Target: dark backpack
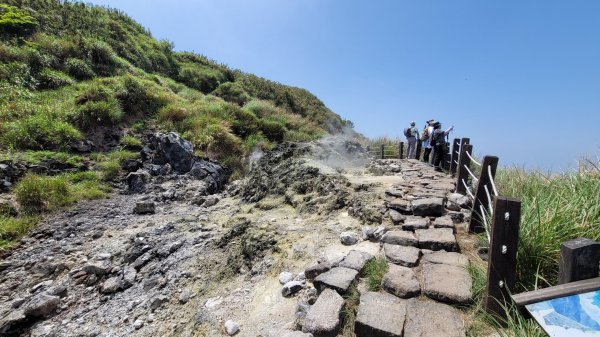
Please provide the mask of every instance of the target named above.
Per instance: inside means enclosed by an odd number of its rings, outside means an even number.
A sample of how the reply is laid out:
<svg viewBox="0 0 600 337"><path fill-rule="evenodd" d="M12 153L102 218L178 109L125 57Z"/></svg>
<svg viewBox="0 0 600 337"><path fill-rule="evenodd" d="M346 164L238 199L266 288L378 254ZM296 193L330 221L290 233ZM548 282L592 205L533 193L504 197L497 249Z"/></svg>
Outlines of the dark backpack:
<svg viewBox="0 0 600 337"><path fill-rule="evenodd" d="M412 133L411 128L405 128L404 131L404 136L407 137L407 138L412 136Z"/></svg>
<svg viewBox="0 0 600 337"><path fill-rule="evenodd" d="M439 130L440 129L435 129L432 134L431 141L431 146L435 146L439 143L441 144L443 141L443 131Z"/></svg>

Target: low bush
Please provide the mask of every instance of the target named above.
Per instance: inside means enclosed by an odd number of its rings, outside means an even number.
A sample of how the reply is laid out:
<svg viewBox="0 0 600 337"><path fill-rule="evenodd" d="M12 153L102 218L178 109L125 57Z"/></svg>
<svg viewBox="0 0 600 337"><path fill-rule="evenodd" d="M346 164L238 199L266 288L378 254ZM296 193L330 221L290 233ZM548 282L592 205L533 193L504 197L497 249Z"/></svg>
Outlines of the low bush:
<svg viewBox="0 0 600 337"><path fill-rule="evenodd" d="M11 248L17 240L28 233L37 223L41 219L37 216L21 216L15 217L0 215L0 252Z"/></svg>
<svg viewBox="0 0 600 337"><path fill-rule="evenodd" d="M241 84L236 82L228 82L218 85L220 86L211 93L211 94L224 99L225 101L237 104L237 105L242 106L250 100L250 96L246 93Z"/></svg>
<svg viewBox="0 0 600 337"><path fill-rule="evenodd" d="M6 122L4 131L0 136L0 143L9 148L24 149L48 149L46 148L58 149L66 147L71 141L83 138L79 130L50 111L40 107L40 109L36 114L11 121Z"/></svg>
<svg viewBox="0 0 600 337"><path fill-rule="evenodd" d="M84 80L92 78L96 75L92 68L86 61L76 58L69 58L64 62L64 67L68 74L75 78L79 80Z"/></svg>
<svg viewBox="0 0 600 337"><path fill-rule="evenodd" d="M69 85L74 83L72 78L66 74L59 71L48 68L44 68L38 76L39 86L40 89L56 89L63 86Z"/></svg>
<svg viewBox="0 0 600 337"><path fill-rule="evenodd" d="M0 32L3 35L23 36L31 34L38 25L38 21L32 16L27 13L23 10L19 8L5 4L0 4Z"/></svg>
<svg viewBox="0 0 600 337"><path fill-rule="evenodd" d="M270 141L277 142L281 142L284 138L287 131L284 124L279 121L272 119L264 118L259 120L259 128L262 132Z"/></svg>
<svg viewBox="0 0 600 337"><path fill-rule="evenodd" d="M17 201L26 214L35 214L46 210L50 210L73 203L72 195L70 192L68 180L63 176L56 176L52 177L33 174L28 174L16 184L14 191Z"/></svg>
<svg viewBox="0 0 600 337"><path fill-rule="evenodd" d="M127 135L122 137L120 141L120 145L129 150L141 150L141 149L143 145L141 140L133 136Z"/></svg>

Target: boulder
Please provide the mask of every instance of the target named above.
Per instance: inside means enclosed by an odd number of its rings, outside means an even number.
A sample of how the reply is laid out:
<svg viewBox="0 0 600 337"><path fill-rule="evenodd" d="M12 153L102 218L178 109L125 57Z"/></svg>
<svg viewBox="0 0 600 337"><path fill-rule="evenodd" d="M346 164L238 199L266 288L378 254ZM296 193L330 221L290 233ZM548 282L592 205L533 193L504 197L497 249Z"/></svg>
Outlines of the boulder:
<svg viewBox="0 0 600 337"><path fill-rule="evenodd" d="M292 273L288 272L281 272L278 277L279 283L282 285L294 280L294 276Z"/></svg>
<svg viewBox="0 0 600 337"><path fill-rule="evenodd" d="M114 293L120 290L123 286L122 281L120 277L112 277L105 280L100 289L100 293L105 294L109 294Z"/></svg>
<svg viewBox="0 0 600 337"><path fill-rule="evenodd" d="M168 163L177 173L186 173L190 171L194 163L193 147L191 142L183 139L177 134L173 132L165 133L158 132L153 135L148 145L143 148L143 157L150 159L154 165L164 165Z"/></svg>
<svg viewBox="0 0 600 337"><path fill-rule="evenodd" d="M228 179L228 174L224 168L217 163L204 158L196 158L188 174L196 179L204 181L206 184L206 194L213 194L222 191Z"/></svg>
<svg viewBox="0 0 600 337"><path fill-rule="evenodd" d="M431 198L426 198L414 200L411 202L413 214L416 216L435 216L435 217L443 215L445 211L444 206L444 198L433 197Z"/></svg>
<svg viewBox="0 0 600 337"><path fill-rule="evenodd" d="M406 313L406 302L396 297L386 293L368 292L361 295L355 323L355 333L357 337L402 337L404 324Z"/></svg>
<svg viewBox="0 0 600 337"><path fill-rule="evenodd" d="M411 268L390 264L388 271L384 276L382 283L383 289L392 294L400 298L411 298L420 294L421 290L420 284L414 272Z"/></svg>
<svg viewBox="0 0 600 337"><path fill-rule="evenodd" d="M150 175L147 171L143 170L137 170L139 171L129 173L126 177L126 181L128 186L128 190L133 193L142 193L146 191L146 184L150 179Z"/></svg>
<svg viewBox="0 0 600 337"><path fill-rule="evenodd" d="M357 234L353 232L342 232L340 235L340 240L343 245L348 245L346 246L358 244L359 238Z"/></svg>
<svg viewBox="0 0 600 337"><path fill-rule="evenodd" d="M397 225L402 223L402 222L406 220L406 216L397 211L393 209L390 209L389 211L389 215L394 225Z"/></svg>
<svg viewBox="0 0 600 337"><path fill-rule="evenodd" d="M314 279L321 274L328 271L333 267L331 263L329 262L322 262L320 263L307 268L304 273L307 279Z"/></svg>
<svg viewBox="0 0 600 337"><path fill-rule="evenodd" d="M60 297L50 295L46 293L42 292L34 296L24 305L23 312L25 316L30 317L45 317L55 312L57 308L60 303Z"/></svg>
<svg viewBox="0 0 600 337"><path fill-rule="evenodd" d="M319 337L336 337L341 327L341 317L344 304L344 300L336 291L329 289L324 289L314 305L311 306L305 318L302 330L305 333L309 333Z"/></svg>

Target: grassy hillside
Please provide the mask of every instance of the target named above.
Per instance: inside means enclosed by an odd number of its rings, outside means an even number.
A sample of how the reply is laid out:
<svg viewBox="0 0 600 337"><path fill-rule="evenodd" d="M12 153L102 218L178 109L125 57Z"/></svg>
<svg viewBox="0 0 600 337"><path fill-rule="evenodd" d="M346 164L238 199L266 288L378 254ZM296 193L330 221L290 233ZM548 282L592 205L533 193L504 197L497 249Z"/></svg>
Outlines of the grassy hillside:
<svg viewBox="0 0 600 337"><path fill-rule="evenodd" d="M36 164L49 160L64 162L76 168L91 168L83 173L67 173L51 177L29 174L12 189L21 212L18 217L9 209L0 209L0 248L10 245L36 223L40 212L71 204L77 200L104 197L110 189L110 182L121 175L121 164L124 160L137 157L144 135L154 131L175 131L194 143L196 154L220 161L231 169L234 177L243 176L246 158L256 149L266 149L281 141L309 141L340 130L351 123L342 119L306 90L284 85L230 68L197 54L185 52L174 52L171 42L155 40L149 31L120 11L81 3L55 0L0 0L0 159ZM74 142L91 140L97 146L92 154L71 153Z"/></svg>
<svg viewBox="0 0 600 337"><path fill-rule="evenodd" d="M340 129L346 123L306 90L283 85L221 65L203 56L185 52L174 52L171 43L154 39L149 32L126 15L116 10L76 3L63 3L57 0L32 1L22 0L4 0L0 7L0 135L1 149L64 150L69 143L78 139L100 139L98 133L117 128L135 133L148 128L178 131L193 142L200 155L206 155L239 169L241 159L256 146L269 147L272 143L284 140L310 140Z"/></svg>

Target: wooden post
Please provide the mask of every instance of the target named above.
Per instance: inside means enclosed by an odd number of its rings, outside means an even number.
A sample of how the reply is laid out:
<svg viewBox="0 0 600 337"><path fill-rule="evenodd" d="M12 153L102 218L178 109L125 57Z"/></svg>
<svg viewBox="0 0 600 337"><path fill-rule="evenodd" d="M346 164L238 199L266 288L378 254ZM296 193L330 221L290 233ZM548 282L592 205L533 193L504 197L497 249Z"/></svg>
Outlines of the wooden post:
<svg viewBox="0 0 600 337"><path fill-rule="evenodd" d="M450 171L453 177L456 175L458 166L458 160L460 152L459 153L460 145L460 139L456 138L453 141L451 158L451 162Z"/></svg>
<svg viewBox="0 0 600 337"><path fill-rule="evenodd" d="M470 222L469 225L469 232L481 233L485 230L483 223L483 218L486 213L482 214L481 207L483 207L485 211L489 212L490 203L493 195L493 190L491 180L495 178L496 171L498 163L498 157L492 156L485 156L482 163L481 171L478 182L472 209ZM488 172L488 166L492 174L491 178ZM487 192L485 191L487 186ZM488 199L488 191L489 193L489 197Z"/></svg>
<svg viewBox="0 0 600 337"><path fill-rule="evenodd" d="M404 144L405 143L401 142L399 144L399 159L403 159Z"/></svg>
<svg viewBox="0 0 600 337"><path fill-rule="evenodd" d="M418 139L417 142L415 154L415 159L420 160L421 160L422 140Z"/></svg>
<svg viewBox="0 0 600 337"><path fill-rule="evenodd" d="M494 198L494 213L492 226L490 232L490 242L485 303L485 310L496 317L501 324L506 324L506 309L511 303L510 291L514 290L514 286L516 274L516 260L520 220L520 216L521 204L519 199L499 196Z"/></svg>
<svg viewBox="0 0 600 337"><path fill-rule="evenodd" d="M385 145L383 144L381 144L381 159L384 159L385 157L384 148L385 150Z"/></svg>
<svg viewBox="0 0 600 337"><path fill-rule="evenodd" d="M600 243L590 239L584 238L580 238L568 241L561 244L560 252L559 273L558 283L561 284L598 277L599 273L600 249Z"/></svg>
<svg viewBox="0 0 600 337"><path fill-rule="evenodd" d="M467 168L470 168L470 159L467 157L466 152L472 153L473 146L469 144L464 144L461 148L459 164L457 177L456 190L455 192L465 195L467 192L466 187L463 183L463 179L465 182L468 180L468 175Z"/></svg>

